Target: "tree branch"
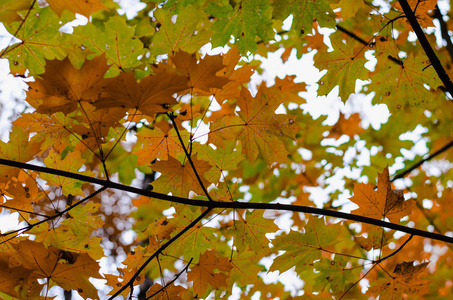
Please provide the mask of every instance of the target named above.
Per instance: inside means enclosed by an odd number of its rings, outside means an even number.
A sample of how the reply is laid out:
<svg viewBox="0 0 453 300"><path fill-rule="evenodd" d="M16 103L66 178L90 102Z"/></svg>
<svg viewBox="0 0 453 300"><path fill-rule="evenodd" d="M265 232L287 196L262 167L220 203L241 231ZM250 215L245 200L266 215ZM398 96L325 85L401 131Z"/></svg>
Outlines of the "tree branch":
<svg viewBox="0 0 453 300"><path fill-rule="evenodd" d="M112 300L130 286L133 287L133 283L138 276L153 259L169 246L186 232L193 227L207 215L213 208L209 208L206 210L198 217L182 230L172 238L166 243L159 248L156 252L154 252L152 256L148 258L126 284L122 286L122 288L118 290L115 294L111 296L108 300ZM209 202L204 201L207 203Z"/></svg>
<svg viewBox="0 0 453 300"><path fill-rule="evenodd" d="M440 149L426 157L407 169L402 171L403 172L399 173L392 178L391 181L392 182L398 179L400 179L404 177L411 172L416 169L424 163L432 159L438 155L444 152L453 146L453 141L451 141Z"/></svg>
<svg viewBox="0 0 453 300"><path fill-rule="evenodd" d="M446 72L426 37L415 16L407 1L408 0L398 0L406 16L406 17L415 33L421 45L435 70L451 97L453 97L453 84L450 78Z"/></svg>
<svg viewBox="0 0 453 300"><path fill-rule="evenodd" d="M453 237L443 235L379 220L358 215L312 207L286 204L272 203L236 202L230 202L208 201L185 198L158 193L116 183L69 172L23 163L0 159L0 165L5 165L48 173L89 182L101 185L106 188L112 188L141 195L166 201L201 207L205 207L211 210L216 208L245 209L273 210L299 212L317 215L321 215L349 220L387 228L407 233L412 235L419 236L441 241L448 243L453 244Z"/></svg>
<svg viewBox="0 0 453 300"><path fill-rule="evenodd" d="M57 213L57 214L50 216L46 216L46 218L36 223L30 224L27 226L23 228L12 231L2 234L0 234L0 236L4 237L15 233L23 233L43 223L54 219L61 216L67 212L68 212L77 206L87 201L106 189L108 188L104 186L99 189L93 193L84 198L62 211ZM6 241L4 241L0 243L1 244L2 244Z"/></svg>

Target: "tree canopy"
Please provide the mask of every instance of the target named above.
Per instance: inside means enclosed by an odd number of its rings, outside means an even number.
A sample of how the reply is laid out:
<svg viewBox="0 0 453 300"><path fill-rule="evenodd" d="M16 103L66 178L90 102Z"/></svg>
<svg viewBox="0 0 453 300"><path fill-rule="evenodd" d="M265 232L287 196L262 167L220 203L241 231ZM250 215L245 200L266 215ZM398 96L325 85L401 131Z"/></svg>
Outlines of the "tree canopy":
<svg viewBox="0 0 453 300"><path fill-rule="evenodd" d="M449 28L453 28L449 1L414 0L382 1L350 0L195 0L143 1L135 16L121 14L120 5L112 0L3 0L0 5L0 20L13 38L0 52L0 58L8 61L11 75L27 83L26 97L27 109L12 122L8 140L0 141L0 218L14 221L0 234L0 299L46 299L75 293L86 299L207 299L403 299L448 299L452 298L453 258L453 157L452 102L453 48ZM261 81L252 79L263 74L262 59L271 56L284 63L290 59L306 59L322 72L316 83L299 80L303 71ZM390 114L386 123L371 126L370 120L385 104ZM307 109L307 102L323 107L325 113L318 117ZM321 100L323 96L338 98L341 105L329 107ZM335 125L325 122L327 113L339 115ZM277 274L292 274L294 283L284 282ZM372 98L368 113L362 108Z"/></svg>

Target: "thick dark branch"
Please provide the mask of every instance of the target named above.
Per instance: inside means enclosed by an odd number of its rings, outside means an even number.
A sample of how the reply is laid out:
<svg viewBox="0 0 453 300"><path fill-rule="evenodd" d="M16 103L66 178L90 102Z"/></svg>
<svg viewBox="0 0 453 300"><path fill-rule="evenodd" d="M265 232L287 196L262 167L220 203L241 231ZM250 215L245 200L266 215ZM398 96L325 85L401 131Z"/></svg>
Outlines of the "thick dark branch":
<svg viewBox="0 0 453 300"><path fill-rule="evenodd" d="M398 0L405 14L421 45L429 59L440 79L449 93L452 98L453 96L453 84L450 78L446 72L426 37L415 16L407 1L408 0Z"/></svg>
<svg viewBox="0 0 453 300"><path fill-rule="evenodd" d="M193 227L207 215L213 208L209 208L205 211L198 217L194 220L187 226L162 246L148 258L131 278L128 282L123 285L121 289L118 290L115 294L111 296L108 300L112 300L113 299L120 294L129 287L132 289L134 282L139 275L152 260L180 237L190 229ZM208 203L207 200L203 202ZM213 202L208 202L211 203Z"/></svg>
<svg viewBox="0 0 453 300"><path fill-rule="evenodd" d="M208 201L191 199L158 193L116 183L69 172L23 163L0 159L0 164L52 174L58 175L93 183L101 185L107 188L112 188L141 195L166 201L201 207L206 207L209 209L219 208L240 209L252 209L273 210L299 212L318 215L322 215L365 223L377 226L391 229L403 232L417 236L420 236L453 244L453 238L439 234L429 232L375 219L343 212L335 211L312 207L274 203L233 202L228 202Z"/></svg>
<svg viewBox="0 0 453 300"><path fill-rule="evenodd" d="M453 141L451 141L443 147L425 158L421 160L409 168L394 176L391 181L392 182L398 179L400 179L404 177L411 172L416 169L424 163L432 159L438 155L444 152L453 146Z"/></svg>

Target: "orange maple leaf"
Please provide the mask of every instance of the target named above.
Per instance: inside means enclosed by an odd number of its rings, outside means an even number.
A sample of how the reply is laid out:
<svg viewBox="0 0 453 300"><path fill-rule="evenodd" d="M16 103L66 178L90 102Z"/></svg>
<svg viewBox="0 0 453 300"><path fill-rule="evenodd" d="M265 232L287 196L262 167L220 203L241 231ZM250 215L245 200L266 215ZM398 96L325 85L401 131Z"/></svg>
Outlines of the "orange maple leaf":
<svg viewBox="0 0 453 300"><path fill-rule="evenodd" d="M167 193L171 192L174 196L188 197L190 190L198 194L205 194L189 162L182 163L177 159L170 157L167 161L159 161L151 165L152 169L163 174L153 182L154 189L162 193ZM208 187L210 183L202 175L209 171L212 167L208 162L199 160L195 157L191 158L199 175L204 187Z"/></svg>
<svg viewBox="0 0 453 300"><path fill-rule="evenodd" d="M60 111L66 114L76 110L79 103L80 102L97 100L100 91L97 87L100 83L104 81L104 75L109 67L104 56L98 56L91 60L86 60L80 69L76 69L66 57L63 61L55 60L47 61L44 74L34 82L29 83L30 88L27 94L27 101L38 110L36 111L43 114L52 114Z"/></svg>
<svg viewBox="0 0 453 300"><path fill-rule="evenodd" d="M420 279L421 274L426 268L429 262L425 262L415 266L413 261L398 263L393 272L393 276L389 279L384 279L377 282L377 284L369 288L368 293L375 295L380 295L381 298L386 299L404 299L403 294L420 297L428 293L429 293L429 281L427 280Z"/></svg>
<svg viewBox="0 0 453 300"><path fill-rule="evenodd" d="M218 122L213 124L210 135L211 142L218 145L222 146L221 140L240 139L244 155L253 163L260 153L269 165L275 162L286 162L288 153L281 138L284 137L293 139L297 131L295 123L294 117L281 114L276 114L275 111L281 103L283 99L279 98L280 93L278 89L269 89L262 85L254 98L247 89L243 88L239 97L237 103L241 110L238 113L240 118L233 116L224 118Z"/></svg>
<svg viewBox="0 0 453 300"><path fill-rule="evenodd" d="M166 121L156 122L156 123L153 129L143 128L137 135L137 144L134 150L138 158L138 164L149 164L156 159L164 160L168 160L169 156L176 157L184 153L183 149L180 144L178 136L175 130ZM181 137L185 140L189 140L189 133L185 130L180 132Z"/></svg>
<svg viewBox="0 0 453 300"><path fill-rule="evenodd" d="M188 281L194 281L193 291L199 295L199 296L203 295L208 288L210 286L216 289L227 285L228 274L232 267L231 263L228 258L224 257L218 257L215 251L209 250L204 253L200 255L198 264L190 270L187 275Z"/></svg>
<svg viewBox="0 0 453 300"><path fill-rule="evenodd" d="M351 114L347 120L344 114L340 112L340 116L337 122L331 129L329 134L326 138L333 138L337 139L344 134L352 138L355 134L359 134L365 131L360 125L361 119L358 113Z"/></svg>
<svg viewBox="0 0 453 300"><path fill-rule="evenodd" d="M106 79L105 84L98 88L101 90L99 99L92 104L99 108L120 107L124 109L136 109L148 116L153 117L155 113L167 111L169 106L177 103L174 94L187 89L188 78L176 74L175 70L167 66L159 67L153 68L154 75L148 76L144 78L139 82L136 78L134 72L122 73L117 77Z"/></svg>
<svg viewBox="0 0 453 300"><path fill-rule="evenodd" d="M207 55L197 63L196 54L191 54L181 51L179 51L170 58L179 73L188 79L187 88L188 86L188 91L192 91L200 95L212 95L216 89L220 89L230 81L224 77L217 76L218 72L225 68L222 57L220 55L212 56Z"/></svg>
<svg viewBox="0 0 453 300"><path fill-rule="evenodd" d="M375 188L372 184L356 184L354 190L354 196L349 199L360 207L353 211L357 214L373 218L387 218L392 222L396 223L400 221L401 218L411 213L411 208L414 202L412 199L405 201L402 190L398 190L392 189L389 174L388 167L386 167L382 173L378 174L378 186L376 191Z"/></svg>
<svg viewBox="0 0 453 300"><path fill-rule="evenodd" d="M430 16L429 12L434 10L437 3L437 0L407 0L408 3L413 11L415 16L422 27L433 27L434 25L432 21L432 16ZM402 7L397 0L394 4L395 9L399 10L399 11L403 12ZM409 26L408 22L404 22L405 26L408 26L408 28L413 29Z"/></svg>

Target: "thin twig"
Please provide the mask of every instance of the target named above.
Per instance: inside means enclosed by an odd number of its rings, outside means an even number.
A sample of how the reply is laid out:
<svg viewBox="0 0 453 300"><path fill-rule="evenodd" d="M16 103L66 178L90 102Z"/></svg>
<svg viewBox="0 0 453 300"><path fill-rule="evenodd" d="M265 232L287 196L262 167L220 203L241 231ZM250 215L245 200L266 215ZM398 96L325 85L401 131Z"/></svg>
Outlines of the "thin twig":
<svg viewBox="0 0 453 300"><path fill-rule="evenodd" d="M174 119L174 115L170 113L167 113L167 115L171 121L176 132L181 145L188 160L200 185L205 194L209 201L213 201L208 192L201 179L201 178L198 173L192 160L191 156L187 150L185 146L176 123Z"/></svg>
<svg viewBox="0 0 453 300"><path fill-rule="evenodd" d="M43 223L54 219L59 217L63 215L74 208L92 198L98 194L108 188L104 186L99 189L93 193L77 202L64 210L54 215L50 216L48 216L44 219L36 223L34 223L22 228L2 234L0 234L0 236L4 237L16 233L22 234L23 233L30 230L35 227ZM4 243L5 242L1 242L0 244Z"/></svg>
<svg viewBox="0 0 453 300"><path fill-rule="evenodd" d="M453 146L453 141L450 141L450 142L435 152L429 155L412 166L405 170L404 170L396 175L391 179L391 182L396 181L394 180L400 179L404 177L414 170L416 169L424 163L432 159L440 154L444 152Z"/></svg>
<svg viewBox="0 0 453 300"><path fill-rule="evenodd" d="M172 238L168 242L163 245L148 258L126 284L107 300L111 300L122 293L126 289L129 287L133 287L133 283L139 275L152 260L163 251L180 237L186 232L193 227L209 213L213 208L209 208L182 230Z"/></svg>
<svg viewBox="0 0 453 300"><path fill-rule="evenodd" d="M410 235L410 237L395 251L385 257L381 258L376 261L372 262L377 264L395 255L402 250L405 246L413 237L413 235Z"/></svg>

